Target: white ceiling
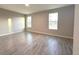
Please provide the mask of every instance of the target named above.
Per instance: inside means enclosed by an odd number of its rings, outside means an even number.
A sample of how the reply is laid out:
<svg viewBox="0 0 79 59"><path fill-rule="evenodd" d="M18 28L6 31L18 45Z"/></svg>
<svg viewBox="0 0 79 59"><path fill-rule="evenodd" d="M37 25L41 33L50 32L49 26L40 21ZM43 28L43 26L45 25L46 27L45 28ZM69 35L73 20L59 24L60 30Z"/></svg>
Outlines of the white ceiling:
<svg viewBox="0 0 79 59"><path fill-rule="evenodd" d="M25 4L0 4L0 8L6 9L12 11L18 12L24 14L29 14L41 11L52 9L58 8L66 6L69 6L69 4L31 4L28 6L23 5Z"/></svg>

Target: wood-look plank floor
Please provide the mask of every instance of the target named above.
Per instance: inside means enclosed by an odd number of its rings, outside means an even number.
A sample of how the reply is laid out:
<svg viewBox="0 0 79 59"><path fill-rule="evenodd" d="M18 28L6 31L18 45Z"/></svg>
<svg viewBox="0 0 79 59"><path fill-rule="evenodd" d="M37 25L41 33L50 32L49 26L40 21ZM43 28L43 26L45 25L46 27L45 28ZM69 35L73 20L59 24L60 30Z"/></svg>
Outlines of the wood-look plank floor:
<svg viewBox="0 0 79 59"><path fill-rule="evenodd" d="M64 38L56 37L45 35L38 34L36 33L24 32L20 32L20 33L9 35L0 37L0 55L71 55L72 54L72 50L73 40L71 39Z"/></svg>

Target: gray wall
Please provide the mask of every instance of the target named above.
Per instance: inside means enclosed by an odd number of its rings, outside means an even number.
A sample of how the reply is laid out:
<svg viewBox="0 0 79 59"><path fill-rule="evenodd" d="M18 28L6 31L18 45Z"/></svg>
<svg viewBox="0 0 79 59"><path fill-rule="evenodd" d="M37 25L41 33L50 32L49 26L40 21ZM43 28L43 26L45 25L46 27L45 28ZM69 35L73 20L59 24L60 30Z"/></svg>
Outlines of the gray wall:
<svg viewBox="0 0 79 59"><path fill-rule="evenodd" d="M46 11L36 13L32 14L32 28L31 29L27 29L27 31L37 32L44 33L52 35L62 36L69 37L69 38L73 37L73 30L74 16L74 6L72 5L73 6L61 7L63 8L54 9ZM51 12L58 12L59 13L58 20L59 20L58 23L58 30L49 30L48 27L48 14Z"/></svg>
<svg viewBox="0 0 79 59"><path fill-rule="evenodd" d="M79 5L75 5L75 12L74 25L74 34L73 47L73 54L79 55Z"/></svg>
<svg viewBox="0 0 79 59"><path fill-rule="evenodd" d="M18 32L18 31L22 31L24 29L24 20L23 17L25 16L21 14L15 12L12 12L7 10L4 10L4 9L0 9L0 35L5 35L5 34L12 33L12 32ZM8 18L11 18L12 19L11 25L9 25ZM11 28L9 26L11 26ZM12 25L12 26L11 26Z"/></svg>

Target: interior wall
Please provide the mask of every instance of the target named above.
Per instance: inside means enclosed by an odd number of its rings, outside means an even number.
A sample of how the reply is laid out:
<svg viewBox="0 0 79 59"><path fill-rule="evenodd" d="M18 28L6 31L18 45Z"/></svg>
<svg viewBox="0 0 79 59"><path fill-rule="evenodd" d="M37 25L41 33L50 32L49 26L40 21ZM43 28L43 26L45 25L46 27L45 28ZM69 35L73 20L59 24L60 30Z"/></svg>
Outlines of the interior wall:
<svg viewBox="0 0 79 59"><path fill-rule="evenodd" d="M74 34L73 47L73 54L79 55L79 5L75 5L75 16L74 21L75 19L74 24Z"/></svg>
<svg viewBox="0 0 79 59"><path fill-rule="evenodd" d="M70 5L72 6L68 6L60 8L50 10L41 12L35 13L31 15L32 17L32 28L29 29L28 27L27 30L28 31L41 33L51 34L49 35L63 36L70 38L74 37L73 36L73 30L74 16L74 5ZM58 12L58 30L49 30L48 27L48 14L51 12Z"/></svg>
<svg viewBox="0 0 79 59"><path fill-rule="evenodd" d="M3 35L15 32L22 31L24 28L24 15L14 12L2 9L0 9L0 35ZM12 19L10 21L7 19Z"/></svg>

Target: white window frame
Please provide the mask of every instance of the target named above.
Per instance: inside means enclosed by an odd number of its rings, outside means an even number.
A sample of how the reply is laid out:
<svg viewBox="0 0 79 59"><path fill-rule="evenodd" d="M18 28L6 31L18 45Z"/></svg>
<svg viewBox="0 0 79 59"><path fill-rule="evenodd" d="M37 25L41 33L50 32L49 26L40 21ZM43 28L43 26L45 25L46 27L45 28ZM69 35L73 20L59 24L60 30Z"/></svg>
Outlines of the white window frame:
<svg viewBox="0 0 79 59"><path fill-rule="evenodd" d="M49 30L58 30L58 12L54 12L54 13L49 13L48 28ZM50 24L52 24L53 23L53 24L56 22L56 25L52 25L50 26ZM57 17L55 18L55 16ZM53 26L52 28L51 26ZM54 26L56 26L55 28ZM54 14L56 14L54 15ZM50 17L52 17L50 18ZM57 15L57 16L56 15ZM52 23L51 23L52 22ZM54 22L54 23L53 22Z"/></svg>
<svg viewBox="0 0 79 59"><path fill-rule="evenodd" d="M31 28L32 26L32 17L31 16L27 16L27 21L26 22L27 26L26 24L27 28Z"/></svg>

